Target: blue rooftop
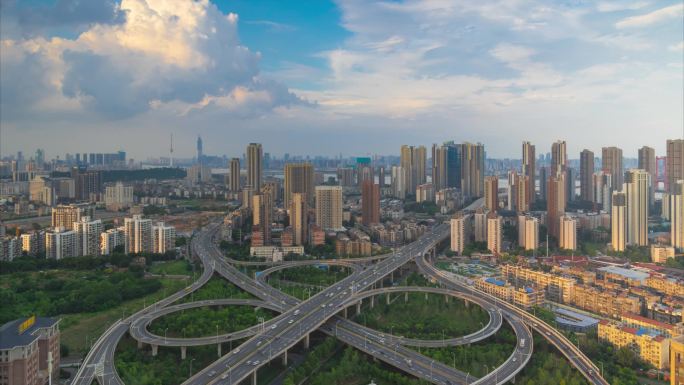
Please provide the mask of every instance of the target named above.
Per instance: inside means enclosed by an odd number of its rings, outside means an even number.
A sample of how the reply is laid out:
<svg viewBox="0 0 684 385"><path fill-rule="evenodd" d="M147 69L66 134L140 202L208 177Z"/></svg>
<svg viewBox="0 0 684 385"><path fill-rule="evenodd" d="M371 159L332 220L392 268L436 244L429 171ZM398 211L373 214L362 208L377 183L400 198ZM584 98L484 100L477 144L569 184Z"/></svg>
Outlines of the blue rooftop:
<svg viewBox="0 0 684 385"><path fill-rule="evenodd" d="M491 278L485 278L485 282L497 285L498 286L504 286L505 284L505 282L501 280L498 280L494 278L489 277Z"/></svg>

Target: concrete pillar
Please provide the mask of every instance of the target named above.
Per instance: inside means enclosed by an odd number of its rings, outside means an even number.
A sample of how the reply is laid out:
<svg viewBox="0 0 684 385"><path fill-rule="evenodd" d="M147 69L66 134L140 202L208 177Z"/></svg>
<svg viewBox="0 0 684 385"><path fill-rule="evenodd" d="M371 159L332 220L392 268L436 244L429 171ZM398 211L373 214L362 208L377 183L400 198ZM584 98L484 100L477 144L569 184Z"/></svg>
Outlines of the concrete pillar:
<svg viewBox="0 0 684 385"><path fill-rule="evenodd" d="M362 303L360 300L356 305L356 315L361 314L361 307Z"/></svg>
<svg viewBox="0 0 684 385"><path fill-rule="evenodd" d="M186 359L187 347L185 346L181 346L181 358L182 360Z"/></svg>
<svg viewBox="0 0 684 385"><path fill-rule="evenodd" d="M394 275L394 271L391 272L391 276L390 278L391 282L394 282L394 277L393 279Z"/></svg>
<svg viewBox="0 0 684 385"><path fill-rule="evenodd" d="M143 342L139 340L137 342L137 347L138 349L142 349L144 346Z"/></svg>
<svg viewBox="0 0 684 385"><path fill-rule="evenodd" d="M445 294L445 302L448 303L449 301L449 295L447 294Z"/></svg>
<svg viewBox="0 0 684 385"><path fill-rule="evenodd" d="M371 296L370 299L370 308L373 309L374 307L374 296Z"/></svg>
<svg viewBox="0 0 684 385"><path fill-rule="evenodd" d="M404 299L406 304L408 301L408 292L405 292Z"/></svg>
<svg viewBox="0 0 684 385"><path fill-rule="evenodd" d="M389 305L390 303L390 293L387 293L386 296L386 304Z"/></svg>
<svg viewBox="0 0 684 385"><path fill-rule="evenodd" d="M347 318L347 310L346 306L343 310L343 317L346 318Z"/></svg>
<svg viewBox="0 0 684 385"><path fill-rule="evenodd" d="M304 338L304 347L305 349L309 349L310 337L309 339L310 335L308 334L306 334Z"/></svg>
<svg viewBox="0 0 684 385"><path fill-rule="evenodd" d="M217 355L219 359L222 356L221 351L221 343L217 344Z"/></svg>
<svg viewBox="0 0 684 385"><path fill-rule="evenodd" d="M157 356L158 350L158 345L151 344L153 345L151 345L152 349L152 356Z"/></svg>
<svg viewBox="0 0 684 385"><path fill-rule="evenodd" d="M466 308L470 307L469 306L469 301L466 299L464 299L464 303Z"/></svg>
<svg viewBox="0 0 684 385"><path fill-rule="evenodd" d="M287 366L288 362L288 354L287 350L285 350L282 356L282 364L283 366Z"/></svg>
<svg viewBox="0 0 684 385"><path fill-rule="evenodd" d="M425 300L427 303L428 298L428 294L426 291L425 296Z"/></svg>
<svg viewBox="0 0 684 385"><path fill-rule="evenodd" d="M257 372L255 369L252 375L252 385L256 385L258 384L257 379Z"/></svg>

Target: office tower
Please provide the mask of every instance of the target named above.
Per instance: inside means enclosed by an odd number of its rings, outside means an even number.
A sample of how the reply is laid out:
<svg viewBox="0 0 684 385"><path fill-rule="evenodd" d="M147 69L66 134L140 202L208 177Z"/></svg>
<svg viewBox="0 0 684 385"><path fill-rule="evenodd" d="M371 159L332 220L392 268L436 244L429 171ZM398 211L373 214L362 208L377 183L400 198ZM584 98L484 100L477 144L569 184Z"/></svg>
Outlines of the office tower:
<svg viewBox="0 0 684 385"><path fill-rule="evenodd" d="M55 190L51 179L47 177L43 176L35 176L29 183L29 201L39 203L49 206L54 205L56 198Z"/></svg>
<svg viewBox="0 0 684 385"><path fill-rule="evenodd" d="M349 187L354 185L354 169L350 167L345 168L337 168L337 177L339 185L342 186Z"/></svg>
<svg viewBox="0 0 684 385"><path fill-rule="evenodd" d="M289 212L290 212L290 224L293 234L293 245L300 246L304 244L307 240L308 220L308 200L305 194L301 193L293 193L292 195Z"/></svg>
<svg viewBox="0 0 684 385"><path fill-rule="evenodd" d="M400 166L407 170L407 177L408 175L406 186L408 191L412 193L415 192L417 185L426 183L426 148L423 146L416 147L412 146L404 145L401 147L400 162Z"/></svg>
<svg viewBox="0 0 684 385"><path fill-rule="evenodd" d="M530 210L529 192L530 190L529 188L530 180L528 176L518 175L517 174L516 179L515 187L516 191L515 195L516 199L515 204L515 209L519 212L526 212Z"/></svg>
<svg viewBox="0 0 684 385"><path fill-rule="evenodd" d="M433 144L432 149L432 183L435 191L439 191L447 186L447 146L440 146L436 144Z"/></svg>
<svg viewBox="0 0 684 385"><path fill-rule="evenodd" d="M163 254L170 251L174 251L175 247L176 231L174 227L165 225L164 222L159 222L154 226L152 226L153 240L153 252L156 253Z"/></svg>
<svg viewBox="0 0 684 385"><path fill-rule="evenodd" d="M498 255L501 253L502 241L502 221L501 217L492 212L488 214L487 221L487 247L494 255Z"/></svg>
<svg viewBox="0 0 684 385"><path fill-rule="evenodd" d="M233 192L238 192L241 190L240 175L240 158L231 158L229 165L229 178L228 189Z"/></svg>
<svg viewBox="0 0 684 385"><path fill-rule="evenodd" d="M540 197L545 200L547 199L547 194L548 194L547 190L548 172L548 168L546 167L540 167L539 171L539 175Z"/></svg>
<svg viewBox="0 0 684 385"><path fill-rule="evenodd" d="M118 211L122 209L126 209L133 205L134 201L134 190L133 186L125 186L122 182L118 182L113 186L107 186L105 189L105 206L107 210L114 211Z"/></svg>
<svg viewBox="0 0 684 385"><path fill-rule="evenodd" d="M356 157L356 165L357 185L360 189L362 186L364 181L369 180L374 181L375 177L371 159L370 157Z"/></svg>
<svg viewBox="0 0 684 385"><path fill-rule="evenodd" d="M522 147L522 170L521 168L522 175L529 177L529 184L528 186L529 190L527 195L529 198L529 202L532 203L536 201L536 177L535 158L536 154L535 145L534 145L527 141L524 141Z"/></svg>
<svg viewBox="0 0 684 385"><path fill-rule="evenodd" d="M342 225L343 213L343 203L342 186L315 186L316 201L315 204L316 220L316 224L323 229L337 231L344 229Z"/></svg>
<svg viewBox="0 0 684 385"><path fill-rule="evenodd" d="M602 169L609 172L612 176L612 185L614 190L620 191L623 187L624 179L624 175L622 151L620 148L614 147L602 147Z"/></svg>
<svg viewBox="0 0 684 385"><path fill-rule="evenodd" d="M673 191L669 196L669 205L668 205L671 228L671 245L680 251L684 249L684 180L679 180L675 185Z"/></svg>
<svg viewBox="0 0 684 385"><path fill-rule="evenodd" d="M566 170L567 164L567 149L565 141L557 141L552 144L551 157L552 160L550 173L553 175Z"/></svg>
<svg viewBox="0 0 684 385"><path fill-rule="evenodd" d="M657 187L656 170L656 160L655 151L652 147L644 146L638 150L638 168L644 170L648 173L650 177L649 194L649 204L652 206L655 200L655 191Z"/></svg>
<svg viewBox="0 0 684 385"><path fill-rule="evenodd" d="M393 196L399 199L405 199L407 191L407 185L409 177L409 171L403 167L399 166L392 166L391 173L391 187Z"/></svg>
<svg viewBox="0 0 684 385"><path fill-rule="evenodd" d="M559 248L567 250L576 250L577 246L577 220L574 218L565 215L560 218L560 227Z"/></svg>
<svg viewBox="0 0 684 385"><path fill-rule="evenodd" d="M145 219L140 215L135 215L131 218L124 218L124 231L125 235L124 244L126 253L134 253L153 252L153 246L152 223L151 219Z"/></svg>
<svg viewBox="0 0 684 385"><path fill-rule="evenodd" d="M566 178L566 202L575 200L576 190L576 186L575 182L576 178L576 171L574 168L568 167L566 170L565 180Z"/></svg>
<svg viewBox="0 0 684 385"><path fill-rule="evenodd" d="M642 246L648 246L648 239L649 191L649 175L645 170L635 169L627 171L624 189L626 194L627 228L626 236L627 244Z"/></svg>
<svg viewBox="0 0 684 385"><path fill-rule="evenodd" d="M594 189L593 200L594 202L602 205L603 210L610 213L611 207L611 200L613 187L612 184L612 175L608 172L602 171L594 173L593 178Z"/></svg>
<svg viewBox="0 0 684 385"><path fill-rule="evenodd" d="M518 216L518 245L525 250L534 250L538 248L539 242L539 220L534 217L523 215Z"/></svg>
<svg viewBox="0 0 684 385"><path fill-rule="evenodd" d="M86 216L93 217L94 213L94 206L90 204L73 204L69 205L59 205L53 208L52 209L52 218L51 227L60 227L70 229L72 228L74 222L79 222L82 217Z"/></svg>
<svg viewBox="0 0 684 385"><path fill-rule="evenodd" d="M471 217L462 213L457 213L450 221L451 236L450 243L450 249L461 256L465 248L470 242L470 230L471 226L470 221Z"/></svg>
<svg viewBox="0 0 684 385"><path fill-rule="evenodd" d="M674 140L667 140L666 145L666 156L667 154L666 163L666 191L671 193L675 192L676 186L678 180L684 180L684 139L676 139Z"/></svg>
<svg viewBox="0 0 684 385"><path fill-rule="evenodd" d="M363 182L362 191L362 223L367 226L371 224L375 224L380 222L380 190L378 185L369 180Z"/></svg>
<svg viewBox="0 0 684 385"><path fill-rule="evenodd" d="M250 209L252 208L252 199L255 192L253 188L247 186L242 189L242 203L241 207L243 208Z"/></svg>
<svg viewBox="0 0 684 385"><path fill-rule="evenodd" d="M518 191L518 173L512 170L508 171L507 180L508 178L507 195L507 210L513 211L517 211Z"/></svg>
<svg viewBox="0 0 684 385"><path fill-rule="evenodd" d="M560 217L564 215L565 211L565 195L566 189L564 173L560 172L555 175L549 177L547 184L547 222L548 234L557 238L558 239L560 235Z"/></svg>
<svg viewBox="0 0 684 385"><path fill-rule="evenodd" d="M580 199L583 201L595 202L594 197L594 153L588 149L584 149L580 154Z"/></svg>
<svg viewBox="0 0 684 385"><path fill-rule="evenodd" d="M125 246L125 234L124 227L120 227L107 230L101 234L100 243L101 251L101 255L110 255L114 250L118 246Z"/></svg>
<svg viewBox="0 0 684 385"><path fill-rule="evenodd" d="M102 177L100 171L88 171L84 168L74 167L71 172L71 176L75 182L75 191L76 199L79 200L97 201L102 190Z"/></svg>
<svg viewBox="0 0 684 385"><path fill-rule="evenodd" d="M272 197L270 192L261 192L259 193L255 193L252 197L253 226L259 228L263 237L263 245L271 245L271 214L273 207Z"/></svg>
<svg viewBox="0 0 684 385"><path fill-rule="evenodd" d="M194 185L211 182L211 168L205 165L197 163L191 166L186 169L186 179L190 185Z"/></svg>
<svg viewBox="0 0 684 385"><path fill-rule="evenodd" d="M51 259L59 259L78 256L77 235L75 231L66 229L62 227L60 227L46 231L45 238L46 258Z"/></svg>
<svg viewBox="0 0 684 385"><path fill-rule="evenodd" d="M494 211L498 210L498 176L487 176L484 180L484 196L485 200L484 202L485 208L489 211Z"/></svg>
<svg viewBox="0 0 684 385"><path fill-rule="evenodd" d="M309 203L312 206L314 197L314 169L312 163L290 163L285 164L284 173L284 207L289 207L293 193L304 193Z"/></svg>
<svg viewBox="0 0 684 385"><path fill-rule="evenodd" d="M487 242L487 211L482 207L477 209L474 215L473 225L474 239L477 242Z"/></svg>
<svg viewBox="0 0 684 385"><path fill-rule="evenodd" d="M201 136L198 135L196 144L197 154L197 161L198 163L202 163L203 159L203 144Z"/></svg>
<svg viewBox="0 0 684 385"><path fill-rule="evenodd" d="M614 191L612 194L611 223L611 248L615 251L621 252L625 250L626 242L626 226L627 222L626 215L626 194L623 192Z"/></svg>
<svg viewBox="0 0 684 385"><path fill-rule="evenodd" d="M383 166L381 166L377 168L378 182L379 186L381 189L386 186L386 176L385 167Z"/></svg>
<svg viewBox="0 0 684 385"><path fill-rule="evenodd" d="M484 178L485 150L483 144L462 143L462 192L465 197L476 198L482 197L484 194Z"/></svg>
<svg viewBox="0 0 684 385"><path fill-rule="evenodd" d="M247 185L251 187L256 191L261 191L262 176L263 170L263 154L262 145L258 143L250 143L247 147L246 151L247 161Z"/></svg>
<svg viewBox="0 0 684 385"><path fill-rule="evenodd" d="M452 141L444 143L443 147L446 153L446 187L461 189L462 155L462 145L456 144Z"/></svg>
<svg viewBox="0 0 684 385"><path fill-rule="evenodd" d="M76 251L77 255L82 256L98 256L101 252L100 243L101 233L105 230L101 220L91 220L89 216L84 216L78 221L73 223L73 229L76 233L76 240L77 244Z"/></svg>

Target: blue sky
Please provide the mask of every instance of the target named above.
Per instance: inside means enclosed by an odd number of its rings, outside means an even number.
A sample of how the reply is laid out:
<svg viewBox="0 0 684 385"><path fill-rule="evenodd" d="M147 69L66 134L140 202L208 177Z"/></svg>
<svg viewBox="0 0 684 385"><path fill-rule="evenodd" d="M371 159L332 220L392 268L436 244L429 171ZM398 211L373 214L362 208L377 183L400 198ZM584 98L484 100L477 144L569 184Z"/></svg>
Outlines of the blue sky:
<svg viewBox="0 0 684 385"><path fill-rule="evenodd" d="M562 1L525 0L339 1L224 1L102 0L85 2L74 0L4 1L0 26L3 53L0 57L2 153L46 148L49 156L78 151L109 151L122 148L137 158L165 155L167 137L173 131L179 155L192 156L195 135L203 135L207 153L239 155L247 142L258 141L273 154L396 154L401 143L429 145L447 140L483 142L494 157L519 157L520 141L531 140L543 152L557 139L567 140L571 158L585 147L597 151L608 145L623 147L626 156L635 156L638 146L650 145L663 154L665 139L683 137L684 5L678 0Z"/></svg>

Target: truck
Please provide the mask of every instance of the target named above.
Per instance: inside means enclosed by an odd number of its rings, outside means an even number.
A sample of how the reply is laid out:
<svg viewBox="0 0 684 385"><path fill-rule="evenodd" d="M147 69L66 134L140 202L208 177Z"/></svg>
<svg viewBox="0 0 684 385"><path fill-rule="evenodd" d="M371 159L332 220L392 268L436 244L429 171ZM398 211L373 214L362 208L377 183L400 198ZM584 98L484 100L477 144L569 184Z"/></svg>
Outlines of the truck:
<svg viewBox="0 0 684 385"><path fill-rule="evenodd" d="M525 346L525 339L523 339L525 338L521 339L520 344L520 348L524 348Z"/></svg>

